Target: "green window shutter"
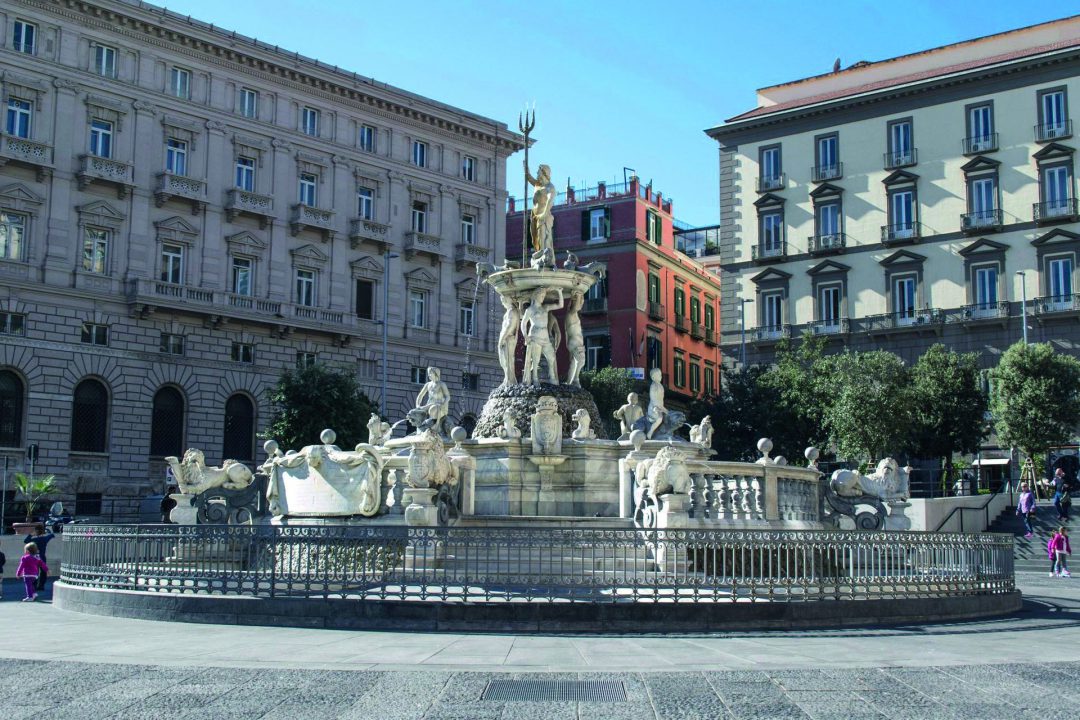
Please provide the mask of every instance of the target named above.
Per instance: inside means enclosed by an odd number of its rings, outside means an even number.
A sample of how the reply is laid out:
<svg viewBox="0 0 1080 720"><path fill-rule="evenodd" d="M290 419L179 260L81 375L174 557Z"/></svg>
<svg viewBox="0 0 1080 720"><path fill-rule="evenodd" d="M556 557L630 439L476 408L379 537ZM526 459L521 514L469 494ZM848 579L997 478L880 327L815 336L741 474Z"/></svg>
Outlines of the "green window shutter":
<svg viewBox="0 0 1080 720"><path fill-rule="evenodd" d="M611 235L610 222L610 216L611 212L609 207L604 207L604 237L609 239Z"/></svg>

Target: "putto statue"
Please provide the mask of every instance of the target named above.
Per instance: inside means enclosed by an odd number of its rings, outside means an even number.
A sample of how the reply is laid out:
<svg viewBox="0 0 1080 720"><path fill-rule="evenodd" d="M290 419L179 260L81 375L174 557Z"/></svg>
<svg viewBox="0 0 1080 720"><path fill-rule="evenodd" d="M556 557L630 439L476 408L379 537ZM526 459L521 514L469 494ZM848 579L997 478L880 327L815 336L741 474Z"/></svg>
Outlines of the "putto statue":
<svg viewBox="0 0 1080 720"><path fill-rule="evenodd" d="M207 467L204 454L200 449L187 449L181 461L173 455L164 459L171 469L181 492L185 494L197 495L210 489L220 488L225 489L241 489L251 484L254 477L250 469L242 463L229 459L225 460L221 467Z"/></svg>
<svg viewBox="0 0 1080 720"><path fill-rule="evenodd" d="M553 320L551 312L562 308L565 302L561 288L556 288L559 299L555 302L544 302L548 291L547 287L538 287L533 292L528 306L524 311L520 324L521 333L525 337L526 345L522 383L527 384L536 384L540 382L539 364L542 358L547 362L549 380L552 384L559 385L556 356L558 344L558 325Z"/></svg>
<svg viewBox="0 0 1080 720"><path fill-rule="evenodd" d="M541 396L537 402L536 410L531 419L530 427L531 431L532 451L534 455L557 455L562 453L562 419L558 411L558 402L554 396Z"/></svg>
<svg viewBox="0 0 1080 720"><path fill-rule="evenodd" d="M596 439L596 435L595 431L591 429L591 419L587 410L583 408L578 408L573 417L578 426L572 432L572 439L577 440L592 440Z"/></svg>
<svg viewBox="0 0 1080 720"><path fill-rule="evenodd" d="M714 430L710 416L706 415L699 424L690 426L690 442L707 448L712 446L712 441Z"/></svg>
<svg viewBox="0 0 1080 720"><path fill-rule="evenodd" d="M376 446L382 446L389 440L392 434L392 427L389 422L382 421L381 417L376 413L372 413L367 424L368 436L368 444Z"/></svg>
<svg viewBox="0 0 1080 720"><path fill-rule="evenodd" d="M408 420L421 431L432 428L438 433L444 435L448 435L448 429L444 427L449 410L450 398L450 393L446 384L441 381L441 371L435 367L428 367L427 372L427 381L417 396L416 407L408 413Z"/></svg>
<svg viewBox="0 0 1080 720"><path fill-rule="evenodd" d="M553 243L553 208L557 192L551 180L551 168L545 164L540 165L535 178L530 174L527 157L524 164L526 182L533 187L533 201L530 222L533 253L531 257L531 264L533 268L554 267L555 257Z"/></svg>
<svg viewBox="0 0 1080 720"><path fill-rule="evenodd" d="M843 469L834 472L830 481L830 487L840 497L857 497L867 495L886 501L895 500L906 500L909 496L910 467L900 468L894 458L883 458L877 465L876 471L869 475L862 475L856 471Z"/></svg>
<svg viewBox="0 0 1080 720"><path fill-rule="evenodd" d="M513 411L509 409L504 411L502 418L503 421L498 433L498 437L505 440L519 440L522 436L521 430L517 428Z"/></svg>
<svg viewBox="0 0 1080 720"><path fill-rule="evenodd" d="M657 430L664 421L668 412L664 404L665 400L665 392L662 382L662 369L653 367L650 371L649 401L646 415L648 423L646 435L648 439L652 439Z"/></svg>
<svg viewBox="0 0 1080 720"><path fill-rule="evenodd" d="M623 405L613 413L613 416L620 421L620 428L621 434L618 439L621 441L629 439L630 433L634 430L636 425L644 417L644 412L639 403L639 397L637 393L632 392L627 395L627 403Z"/></svg>

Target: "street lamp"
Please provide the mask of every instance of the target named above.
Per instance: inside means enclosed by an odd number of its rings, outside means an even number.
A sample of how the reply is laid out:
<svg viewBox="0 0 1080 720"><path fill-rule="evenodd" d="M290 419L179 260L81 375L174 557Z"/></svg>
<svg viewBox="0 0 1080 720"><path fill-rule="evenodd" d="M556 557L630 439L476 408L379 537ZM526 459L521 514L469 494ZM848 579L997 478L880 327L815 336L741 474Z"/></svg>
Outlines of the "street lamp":
<svg viewBox="0 0 1080 720"><path fill-rule="evenodd" d="M383 414L388 417L387 382L387 375L388 365L387 361L388 319L389 304L388 300L390 260L398 258L399 254L392 254L388 248L384 252L383 317L381 321L382 327L382 378L381 401Z"/></svg>
<svg viewBox="0 0 1080 720"><path fill-rule="evenodd" d="M1023 341L1026 346L1028 343L1027 322L1026 313L1026 275L1025 271L1016 271L1016 274L1021 278L1022 296L1022 323Z"/></svg>
<svg viewBox="0 0 1080 720"><path fill-rule="evenodd" d="M753 298L743 298L740 303L741 319L741 333L740 356L740 364L745 370L746 362L746 335L745 312L745 304L754 302Z"/></svg>

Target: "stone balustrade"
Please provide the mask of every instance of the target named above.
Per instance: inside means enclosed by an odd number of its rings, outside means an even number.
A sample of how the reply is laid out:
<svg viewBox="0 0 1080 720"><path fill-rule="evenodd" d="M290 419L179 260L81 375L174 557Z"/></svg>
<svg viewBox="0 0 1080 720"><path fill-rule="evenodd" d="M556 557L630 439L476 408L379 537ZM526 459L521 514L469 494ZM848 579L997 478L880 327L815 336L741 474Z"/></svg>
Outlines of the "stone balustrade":
<svg viewBox="0 0 1080 720"><path fill-rule="evenodd" d="M275 218L273 206L273 197L234 188L227 191L225 209L227 218L231 223L239 214L248 214L259 219L261 228L265 228L267 222Z"/></svg>
<svg viewBox="0 0 1080 720"><path fill-rule="evenodd" d="M433 263L441 259L444 254L442 248L442 239L437 236L415 231L406 232L404 249L407 259L411 259L418 254L423 254L429 256Z"/></svg>
<svg viewBox="0 0 1080 720"><path fill-rule="evenodd" d="M198 215L205 206L207 200L206 193L206 181L167 172L157 174L157 183L155 193L155 204L159 208L175 196L190 201L193 215Z"/></svg>
<svg viewBox="0 0 1080 720"><path fill-rule="evenodd" d="M491 249L482 247L468 243L458 243L455 247L455 263L458 270L474 267L479 262L487 262L491 254Z"/></svg>
<svg viewBox="0 0 1080 720"><path fill-rule="evenodd" d="M88 154L79 155L80 168L77 174L78 186L81 191L93 182L103 182L115 184L118 198L124 198L134 185L133 175L134 171L134 164Z"/></svg>
<svg viewBox="0 0 1080 720"><path fill-rule="evenodd" d="M12 135L4 134L0 143L0 165L10 161L17 162L34 167L38 174L37 181L43 181L44 173L53 167L53 149L51 145Z"/></svg>
<svg viewBox="0 0 1080 720"><path fill-rule="evenodd" d="M306 229L315 229L323 232L325 241L332 240L335 234L334 222L335 212L333 211L310 206L302 203L298 203L291 206L290 219L290 228L293 236Z"/></svg>
<svg viewBox="0 0 1080 720"><path fill-rule="evenodd" d="M362 218L352 218L349 223L349 236L351 249L357 249L360 243L365 241L377 244L383 251L389 243L389 237L390 225Z"/></svg>

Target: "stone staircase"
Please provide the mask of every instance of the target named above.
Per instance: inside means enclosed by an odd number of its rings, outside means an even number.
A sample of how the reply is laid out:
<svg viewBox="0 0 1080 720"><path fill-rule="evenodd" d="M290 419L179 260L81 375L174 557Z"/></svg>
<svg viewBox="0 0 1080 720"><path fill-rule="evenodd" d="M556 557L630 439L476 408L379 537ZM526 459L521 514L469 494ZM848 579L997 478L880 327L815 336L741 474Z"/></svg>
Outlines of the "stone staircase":
<svg viewBox="0 0 1080 720"><path fill-rule="evenodd" d="M1012 534L1015 539L1015 571L1030 571L1049 572L1049 561L1046 550L1048 540L1060 525L1065 524L1072 534L1080 525L1076 520L1076 513L1072 514L1070 522L1062 524L1058 519L1057 511L1050 500L1039 500L1037 507L1037 511L1032 523L1035 536L1029 540L1024 538L1024 526L1021 518L1015 514L1015 506L1007 507L999 517L988 527L988 532Z"/></svg>

